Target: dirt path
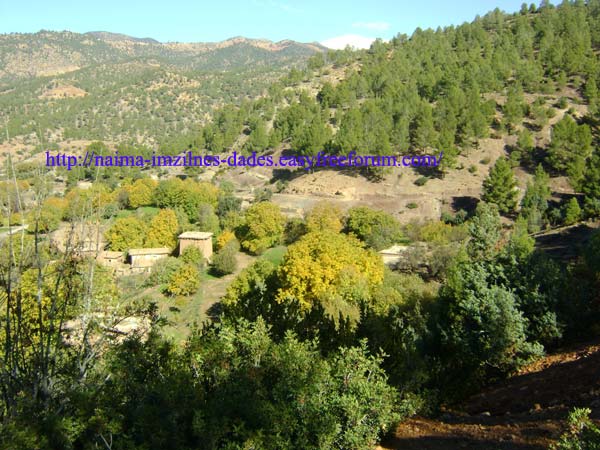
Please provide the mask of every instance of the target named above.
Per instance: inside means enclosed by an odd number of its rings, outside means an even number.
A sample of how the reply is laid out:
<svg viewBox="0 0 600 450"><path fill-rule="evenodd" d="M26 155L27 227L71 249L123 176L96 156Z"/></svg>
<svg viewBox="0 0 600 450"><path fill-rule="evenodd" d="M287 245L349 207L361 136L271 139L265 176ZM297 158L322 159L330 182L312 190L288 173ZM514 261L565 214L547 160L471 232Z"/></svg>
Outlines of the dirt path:
<svg viewBox="0 0 600 450"><path fill-rule="evenodd" d="M258 258L241 252L236 255L237 263L237 268L235 272L217 279L205 282L203 289L203 300L200 309L201 316L204 317L210 315L209 310L213 305L219 301L222 296L226 293L226 289L241 271L253 263Z"/></svg>
<svg viewBox="0 0 600 450"><path fill-rule="evenodd" d="M436 420L417 417L404 422L398 427L394 436L383 443L380 449L429 450L469 449L476 450L544 450L561 434L568 411L575 407L588 407L592 409L592 418L600 419L600 339L544 358L528 367L515 376L499 384L492 386L468 400L458 410L446 411Z"/></svg>

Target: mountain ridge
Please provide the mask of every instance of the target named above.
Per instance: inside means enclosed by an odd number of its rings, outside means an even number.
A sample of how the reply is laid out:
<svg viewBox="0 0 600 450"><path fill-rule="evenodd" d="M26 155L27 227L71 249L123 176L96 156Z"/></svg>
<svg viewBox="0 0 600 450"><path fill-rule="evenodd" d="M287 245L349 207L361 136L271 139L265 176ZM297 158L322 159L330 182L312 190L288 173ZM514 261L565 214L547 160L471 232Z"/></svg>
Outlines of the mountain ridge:
<svg viewBox="0 0 600 450"><path fill-rule="evenodd" d="M276 42L265 39L255 39L238 36L217 42L160 42L150 37L138 38L124 34L101 31L78 33L66 30L62 31L41 30L35 33L18 33L0 34L0 82L8 83L43 76L53 76L75 71L90 66L109 63L120 63L124 61L154 59L161 65L188 70L228 70L245 67L252 65L278 68L294 64L307 58L317 52L323 52L328 49L315 42L302 43L291 40L283 40Z"/></svg>

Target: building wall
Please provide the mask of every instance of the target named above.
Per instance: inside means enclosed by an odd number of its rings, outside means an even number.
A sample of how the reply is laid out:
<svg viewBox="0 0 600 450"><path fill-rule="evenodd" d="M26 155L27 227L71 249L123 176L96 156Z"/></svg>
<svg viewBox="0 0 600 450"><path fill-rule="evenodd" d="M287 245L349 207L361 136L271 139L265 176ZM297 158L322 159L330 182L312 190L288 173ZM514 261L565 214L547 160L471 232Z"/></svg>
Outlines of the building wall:
<svg viewBox="0 0 600 450"><path fill-rule="evenodd" d="M195 247L200 249L205 258L209 260L212 258L213 251L212 244L212 238L198 240L200 239L180 239L179 244L179 254L181 255L186 248L191 247Z"/></svg>
<svg viewBox="0 0 600 450"><path fill-rule="evenodd" d="M131 260L131 265L132 269L147 268L151 268L158 259L164 258L169 255L159 254L154 254L150 255L142 255L130 256Z"/></svg>

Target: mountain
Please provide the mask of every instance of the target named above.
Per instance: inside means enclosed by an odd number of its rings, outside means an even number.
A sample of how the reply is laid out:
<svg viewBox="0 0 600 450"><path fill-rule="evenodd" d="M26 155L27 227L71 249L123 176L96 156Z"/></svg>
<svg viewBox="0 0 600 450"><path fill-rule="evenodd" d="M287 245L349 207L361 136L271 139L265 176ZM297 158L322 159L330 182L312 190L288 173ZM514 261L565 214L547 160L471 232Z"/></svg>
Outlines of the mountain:
<svg viewBox="0 0 600 450"><path fill-rule="evenodd" d="M18 80L43 76L53 76L78 70L98 64L112 64L135 60L142 62L188 70L228 70L254 66L279 68L301 62L317 51L326 51L325 47L315 43L306 44L288 40L277 42L239 37L232 38L221 42L203 43L162 43L150 38L137 38L121 34L99 31L81 34L67 31L57 32L43 30L37 33L29 34L15 33L0 35L0 84L9 84Z"/></svg>

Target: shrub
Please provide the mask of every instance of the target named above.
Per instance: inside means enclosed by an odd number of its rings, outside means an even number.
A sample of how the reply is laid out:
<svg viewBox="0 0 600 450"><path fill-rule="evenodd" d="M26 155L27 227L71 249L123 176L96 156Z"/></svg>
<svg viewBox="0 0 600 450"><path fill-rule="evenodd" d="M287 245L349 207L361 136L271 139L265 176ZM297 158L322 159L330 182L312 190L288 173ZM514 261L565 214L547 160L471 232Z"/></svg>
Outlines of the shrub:
<svg viewBox="0 0 600 450"><path fill-rule="evenodd" d="M191 295L197 292L200 286L200 273L194 265L190 264L184 264L169 277L169 281L164 291L167 295L175 296L180 295L186 296Z"/></svg>
<svg viewBox="0 0 600 450"><path fill-rule="evenodd" d="M555 106L560 109L566 109L568 105L568 101L566 97L562 96L564 97L560 97Z"/></svg>
<svg viewBox="0 0 600 450"><path fill-rule="evenodd" d="M429 179L429 178L424 176L422 177L421 177L416 180L415 180L414 184L418 186L422 186L426 184Z"/></svg>
<svg viewBox="0 0 600 450"><path fill-rule="evenodd" d="M191 264L195 266L201 270L204 266L205 258L202 252L199 248L195 247L187 247L184 251L180 256L181 261L187 264Z"/></svg>
<svg viewBox="0 0 600 450"><path fill-rule="evenodd" d="M418 204L414 202L411 202L406 205L406 207L409 209L414 209L418 208Z"/></svg>
<svg viewBox="0 0 600 450"><path fill-rule="evenodd" d="M226 230L225 230L216 238L217 249L221 250L220 249L224 248L227 243L233 240L235 240L235 235L232 231Z"/></svg>
<svg viewBox="0 0 600 450"><path fill-rule="evenodd" d="M159 260L154 264L148 277L145 283L148 286L154 286L167 283L170 279L172 275L184 265L184 261L174 257L167 257Z"/></svg>
<svg viewBox="0 0 600 450"><path fill-rule="evenodd" d="M569 430L562 435L558 443L551 446L551 450L592 450L600 448L600 429L589 417L591 410L587 408L576 408L570 412L567 421Z"/></svg>
<svg viewBox="0 0 600 450"><path fill-rule="evenodd" d="M225 246L214 255L212 261L212 267L214 272L218 275L224 275L233 273L237 268L237 264L236 255L239 250L239 245L236 239L228 242Z"/></svg>

